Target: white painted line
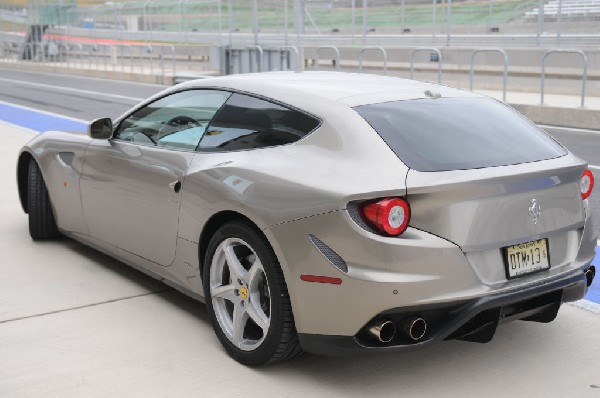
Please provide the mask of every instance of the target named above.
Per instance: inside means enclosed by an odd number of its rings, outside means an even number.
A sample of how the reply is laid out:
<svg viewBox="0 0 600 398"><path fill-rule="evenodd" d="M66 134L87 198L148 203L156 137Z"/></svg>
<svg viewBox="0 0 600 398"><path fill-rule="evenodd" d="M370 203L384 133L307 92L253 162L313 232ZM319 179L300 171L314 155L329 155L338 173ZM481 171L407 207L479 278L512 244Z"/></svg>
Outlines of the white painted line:
<svg viewBox="0 0 600 398"><path fill-rule="evenodd" d="M570 131L580 132L594 134L600 134L600 130L583 129L579 128L563 127L559 126L543 125L538 125L538 126L545 129L545 128L557 130Z"/></svg>
<svg viewBox="0 0 600 398"><path fill-rule="evenodd" d="M122 99L138 102L144 100L144 98L132 97L115 94L106 93L89 90L85 90L66 87L52 85L40 83L29 82L25 81L12 79L0 78L0 81L10 83L30 86L33 87L48 88L53 90L60 91L99 96Z"/></svg>
<svg viewBox="0 0 600 398"><path fill-rule="evenodd" d="M591 312L596 314L600 314L600 304L598 304L594 302L587 300L584 299L570 303L569 304L575 307L583 309Z"/></svg>
<svg viewBox="0 0 600 398"><path fill-rule="evenodd" d="M597 170L600 170L600 166L594 165L588 165L588 169L589 168Z"/></svg>
<svg viewBox="0 0 600 398"><path fill-rule="evenodd" d="M60 114L54 113L33 108L3 101L0 100L0 104L12 107L14 107L34 112L51 116L69 120L86 124L90 123L90 121L71 117Z"/></svg>

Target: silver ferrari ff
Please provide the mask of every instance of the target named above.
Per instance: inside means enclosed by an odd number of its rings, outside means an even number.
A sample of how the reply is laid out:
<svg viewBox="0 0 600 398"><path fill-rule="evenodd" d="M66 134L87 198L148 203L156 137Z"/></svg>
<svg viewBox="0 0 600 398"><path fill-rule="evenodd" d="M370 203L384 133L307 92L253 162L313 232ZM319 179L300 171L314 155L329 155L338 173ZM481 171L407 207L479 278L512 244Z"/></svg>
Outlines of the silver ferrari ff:
<svg viewBox="0 0 600 398"><path fill-rule="evenodd" d="M596 242L588 199L595 179L584 163L520 114L492 98L444 86L396 78L343 73L311 72L251 74L198 80L171 87L128 111L114 123L106 117L90 123L88 135L54 131L38 135L21 150L16 170L22 209L29 214L29 230L34 241L63 235L99 249L205 303L217 337L230 356L246 365L260 365L290 359L303 351L320 354L405 350L452 338L485 343L492 338L499 323L517 319L540 322L552 322L562 303L582 299L595 274L593 260Z"/></svg>

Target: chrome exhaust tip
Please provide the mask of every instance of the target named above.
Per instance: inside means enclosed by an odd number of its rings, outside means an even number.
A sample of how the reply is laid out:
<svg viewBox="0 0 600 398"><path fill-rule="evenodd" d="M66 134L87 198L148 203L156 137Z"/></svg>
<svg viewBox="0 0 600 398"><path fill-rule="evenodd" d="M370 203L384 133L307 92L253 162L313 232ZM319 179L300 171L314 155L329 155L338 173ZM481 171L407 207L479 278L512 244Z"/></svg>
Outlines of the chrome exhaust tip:
<svg viewBox="0 0 600 398"><path fill-rule="evenodd" d="M596 271L595 270L595 266L591 265L585 270L584 274L586 278L586 286L589 287L590 287L594 279Z"/></svg>
<svg viewBox="0 0 600 398"><path fill-rule="evenodd" d="M378 320L371 323L367 328L368 332L379 341L383 343L389 343L393 339L396 334L396 328L393 322L386 320Z"/></svg>
<svg viewBox="0 0 600 398"><path fill-rule="evenodd" d="M427 323L423 318L419 317L414 317L403 320L402 323L403 327L402 328L403 334L409 338L414 341L418 341L422 339L425 335L427 328Z"/></svg>

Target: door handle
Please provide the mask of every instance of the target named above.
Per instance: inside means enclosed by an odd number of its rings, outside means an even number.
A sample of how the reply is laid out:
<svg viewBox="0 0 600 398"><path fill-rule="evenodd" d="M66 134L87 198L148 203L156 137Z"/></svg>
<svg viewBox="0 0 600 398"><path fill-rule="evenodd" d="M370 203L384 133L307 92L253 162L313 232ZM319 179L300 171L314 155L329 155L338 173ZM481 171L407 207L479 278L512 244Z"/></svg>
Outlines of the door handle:
<svg viewBox="0 0 600 398"><path fill-rule="evenodd" d="M182 183L178 180L170 183L169 182L169 186L174 192L179 193Z"/></svg>

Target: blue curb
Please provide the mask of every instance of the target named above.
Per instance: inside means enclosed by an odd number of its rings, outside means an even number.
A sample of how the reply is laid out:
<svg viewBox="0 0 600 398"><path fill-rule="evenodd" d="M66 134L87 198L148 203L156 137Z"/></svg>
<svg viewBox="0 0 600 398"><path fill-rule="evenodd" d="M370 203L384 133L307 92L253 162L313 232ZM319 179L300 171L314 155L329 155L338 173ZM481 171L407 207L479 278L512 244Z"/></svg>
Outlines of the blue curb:
<svg viewBox="0 0 600 398"><path fill-rule="evenodd" d="M596 303L600 305L600 266L599 268L600 262L600 246L597 246L596 250L596 254L592 262L593 265L595 265L597 273L596 276L585 297L585 299Z"/></svg>
<svg viewBox="0 0 600 398"><path fill-rule="evenodd" d="M41 132L49 130L58 130L80 132L85 132L87 129L87 124L83 122L47 113L37 112L33 110L17 106L13 106L6 104L0 103L0 120L26 128L34 131Z"/></svg>

